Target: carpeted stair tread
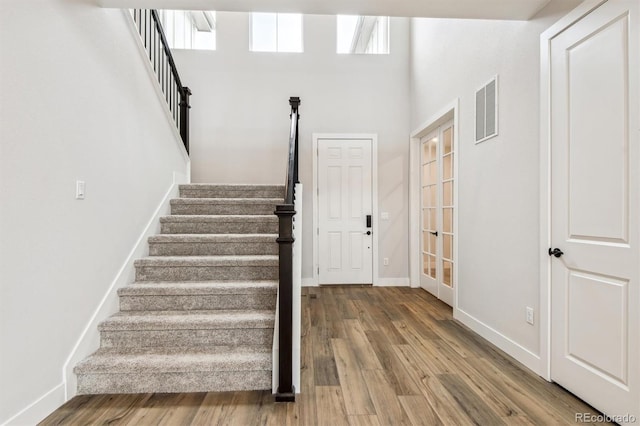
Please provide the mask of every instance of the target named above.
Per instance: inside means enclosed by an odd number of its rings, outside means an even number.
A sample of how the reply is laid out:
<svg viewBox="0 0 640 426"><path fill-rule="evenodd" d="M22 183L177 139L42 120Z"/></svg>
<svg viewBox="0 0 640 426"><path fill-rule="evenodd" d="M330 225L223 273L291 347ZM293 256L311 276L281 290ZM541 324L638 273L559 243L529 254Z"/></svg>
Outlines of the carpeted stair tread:
<svg viewBox="0 0 640 426"><path fill-rule="evenodd" d="M181 353L165 351L158 351L154 349L140 350L130 353L100 350L76 366L74 370L77 374L88 373L120 374L125 373L137 374L152 373L182 373L234 371L272 371L272 355L270 351L260 350L239 350L232 348L225 351L208 351L202 350L196 351L188 350Z"/></svg>
<svg viewBox="0 0 640 426"><path fill-rule="evenodd" d="M277 234L259 234L253 233L241 234L233 233L211 234L207 233L197 234L172 233L154 236L148 239L149 247L149 256L197 256L230 255L274 255L278 253Z"/></svg>
<svg viewBox="0 0 640 426"><path fill-rule="evenodd" d="M100 348L92 355L143 355L147 354L166 355L181 355L187 353L194 355L201 354L236 353L248 353L255 352L272 354L272 346L254 345L239 345L231 346L217 345L215 346L204 346L200 347L196 346L187 350L183 347L158 347L154 348L144 347L118 348L112 347Z"/></svg>
<svg viewBox="0 0 640 426"><path fill-rule="evenodd" d="M171 212L172 215L254 215L258 214L263 215L271 214L275 211L276 206L283 203L283 198L179 198L170 200Z"/></svg>
<svg viewBox="0 0 640 426"><path fill-rule="evenodd" d="M179 198L170 200L170 205L177 205L179 204L183 205L206 204L234 204L241 205L248 204L246 205L257 204L276 204L283 203L283 198Z"/></svg>
<svg viewBox="0 0 640 426"><path fill-rule="evenodd" d="M278 266L279 259L277 255L243 255L239 256L231 255L217 256L152 256L135 260L134 264L136 267L151 266L168 266L177 267L184 266L186 267L193 266Z"/></svg>
<svg viewBox="0 0 640 426"><path fill-rule="evenodd" d="M274 293L277 291L278 281L220 281L198 282L162 282L142 281L120 288L117 295L124 296L176 295L201 295L234 294Z"/></svg>
<svg viewBox="0 0 640 426"><path fill-rule="evenodd" d="M279 189L284 190L284 185L270 184L226 184L204 183L192 183L188 184L180 184L179 187L181 189Z"/></svg>
<svg viewBox="0 0 640 426"><path fill-rule="evenodd" d="M165 235L178 234L246 234L265 233L272 234L278 232L278 218L272 213L276 206L269 205L267 211L261 211L262 214L257 215L255 211L243 211L244 214L218 214L214 215L202 214L194 214L195 212L189 210L188 214L176 214L160 218L161 234Z"/></svg>
<svg viewBox="0 0 640 426"><path fill-rule="evenodd" d="M148 238L149 243L229 243L252 242L276 242L277 234L162 234L152 236Z"/></svg>
<svg viewBox="0 0 640 426"><path fill-rule="evenodd" d="M227 184L186 184L179 187L180 196L183 198L212 198L216 197L231 198L284 198L284 185L252 184L241 184L237 185Z"/></svg>
<svg viewBox="0 0 640 426"><path fill-rule="evenodd" d="M160 223L178 223L209 222L221 223L236 222L242 223L251 222L261 222L259 223L268 222L277 223L278 219L276 215L270 215L173 215L160 217Z"/></svg>
<svg viewBox="0 0 640 426"><path fill-rule="evenodd" d="M266 310L275 308L277 289L278 285L277 281L247 281L194 282L176 281L163 282L153 281L147 282L143 281L118 289L121 311L164 311L185 310L189 311L208 310L236 310L245 309Z"/></svg>
<svg viewBox="0 0 640 426"><path fill-rule="evenodd" d="M99 324L98 329L102 331L141 330L185 330L208 329L246 329L273 328L275 319L275 311L243 310L217 310L215 311L121 311Z"/></svg>

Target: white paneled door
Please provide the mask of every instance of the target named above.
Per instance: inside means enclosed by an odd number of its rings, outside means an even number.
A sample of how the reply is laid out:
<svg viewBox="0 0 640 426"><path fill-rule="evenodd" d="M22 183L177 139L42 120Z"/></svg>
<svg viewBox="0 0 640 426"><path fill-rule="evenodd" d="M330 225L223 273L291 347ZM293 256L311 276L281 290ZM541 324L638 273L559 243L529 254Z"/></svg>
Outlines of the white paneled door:
<svg viewBox="0 0 640 426"><path fill-rule="evenodd" d="M454 189L455 175L454 158L455 154L453 120L441 126L428 135L421 139L421 257L422 262L421 279L421 286L448 304L453 305L454 269Z"/></svg>
<svg viewBox="0 0 640 426"><path fill-rule="evenodd" d="M551 40L551 249L551 371L552 379L606 414L619 423L628 423L634 417L640 422L639 285L640 238L638 201L640 192L639 109L639 1L609 0Z"/></svg>
<svg viewBox="0 0 640 426"><path fill-rule="evenodd" d="M372 284L373 269L372 182L372 139L355 140L318 139L318 222L319 252L318 260L319 284Z"/></svg>

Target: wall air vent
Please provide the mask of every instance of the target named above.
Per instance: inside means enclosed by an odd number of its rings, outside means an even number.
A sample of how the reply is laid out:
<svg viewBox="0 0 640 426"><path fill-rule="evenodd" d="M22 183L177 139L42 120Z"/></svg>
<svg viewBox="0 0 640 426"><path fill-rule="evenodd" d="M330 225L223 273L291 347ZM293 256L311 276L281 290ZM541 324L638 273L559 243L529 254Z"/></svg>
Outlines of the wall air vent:
<svg viewBox="0 0 640 426"><path fill-rule="evenodd" d="M498 135L498 77L496 76L476 92L476 123L475 142L479 143Z"/></svg>

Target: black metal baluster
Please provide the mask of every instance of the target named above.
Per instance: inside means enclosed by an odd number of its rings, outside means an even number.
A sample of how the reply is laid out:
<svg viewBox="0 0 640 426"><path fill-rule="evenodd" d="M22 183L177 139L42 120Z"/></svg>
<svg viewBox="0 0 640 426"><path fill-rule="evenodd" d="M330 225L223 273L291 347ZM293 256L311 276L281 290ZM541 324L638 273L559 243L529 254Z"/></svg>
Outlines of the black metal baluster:
<svg viewBox="0 0 640 426"><path fill-rule="evenodd" d="M189 145L189 97L192 93L188 88L183 86L178 74L162 25L158 12L152 9L133 9L132 17L152 67L155 73L161 91L188 153Z"/></svg>

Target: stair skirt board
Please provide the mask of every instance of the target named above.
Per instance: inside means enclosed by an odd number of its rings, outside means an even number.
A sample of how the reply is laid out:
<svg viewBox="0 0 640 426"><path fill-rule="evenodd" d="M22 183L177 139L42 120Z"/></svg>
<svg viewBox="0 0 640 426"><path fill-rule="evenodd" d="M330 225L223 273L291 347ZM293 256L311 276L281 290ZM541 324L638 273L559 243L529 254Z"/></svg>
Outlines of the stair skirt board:
<svg viewBox="0 0 640 426"><path fill-rule="evenodd" d="M120 311L99 324L100 349L75 367L79 394L169 392L195 392L261 390L270 389L272 382L272 353L278 273L277 218L273 213L276 205L281 203L285 187L274 185L230 185L191 184L179 186L180 198L171 200L171 216L160 217L160 235L148 237L149 256L135 261L135 282L119 289Z"/></svg>

